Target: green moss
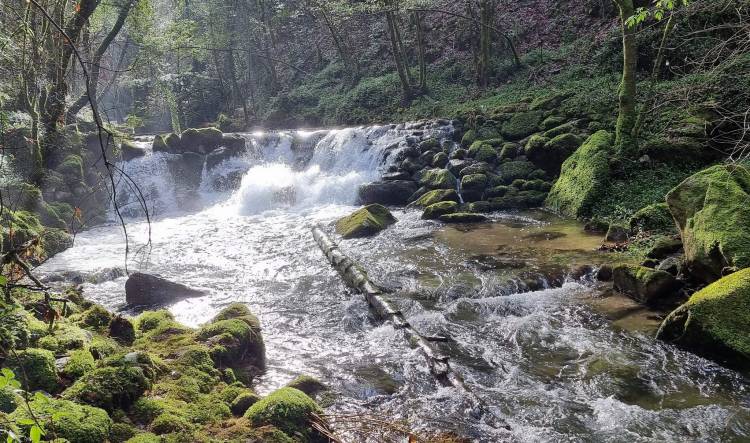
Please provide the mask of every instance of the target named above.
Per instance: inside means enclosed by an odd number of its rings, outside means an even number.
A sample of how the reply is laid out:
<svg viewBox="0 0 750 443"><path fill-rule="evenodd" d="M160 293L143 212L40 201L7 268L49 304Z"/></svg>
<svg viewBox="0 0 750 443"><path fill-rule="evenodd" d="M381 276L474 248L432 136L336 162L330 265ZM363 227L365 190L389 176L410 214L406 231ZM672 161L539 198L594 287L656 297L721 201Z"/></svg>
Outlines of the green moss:
<svg viewBox="0 0 750 443"><path fill-rule="evenodd" d="M50 393L55 393L58 389L58 382L55 370L55 358L53 353L47 350L41 349L32 348L17 352L9 357L3 364L13 370L24 387L28 390L36 390L40 389Z"/></svg>
<svg viewBox="0 0 750 443"><path fill-rule="evenodd" d="M315 402L302 392L296 389L286 387L275 391L266 397L251 406L245 413L245 417L249 419L252 425L256 427L267 425L272 425L290 436L298 435L303 436L307 440L316 433L311 429L310 422L313 418L313 414L322 414L323 412Z"/></svg>
<svg viewBox="0 0 750 443"><path fill-rule="evenodd" d="M310 376L304 375L300 375L287 384L286 387L289 387L297 389L309 396L317 395L315 394L326 389L325 385L315 378Z"/></svg>
<svg viewBox="0 0 750 443"><path fill-rule="evenodd" d="M492 204L493 208L497 210L516 209L521 209L539 207L543 203L547 193L545 192L530 190L520 191L510 188L503 196L490 198L489 202Z"/></svg>
<svg viewBox="0 0 750 443"><path fill-rule="evenodd" d="M497 161L498 155L496 148L489 144L482 144L477 151L472 154L471 151L469 153L474 159L480 162L484 162L492 164Z"/></svg>
<svg viewBox="0 0 750 443"><path fill-rule="evenodd" d="M95 367L95 361L90 351L86 349L82 349L71 352L69 359L62 369L61 374L65 377L72 380L78 379L86 373L94 369Z"/></svg>
<svg viewBox="0 0 750 443"><path fill-rule="evenodd" d="M579 217L590 215L597 200L605 191L609 178L609 160L612 154L612 137L607 131L600 131L594 134L563 163L560 177L553 186L545 203L549 207L568 216Z"/></svg>
<svg viewBox="0 0 750 443"><path fill-rule="evenodd" d="M264 361L265 353L262 337L258 328L251 326L245 317L215 321L202 327L196 335L199 339L209 344L212 359L217 362L221 362L230 366L235 366L239 361L246 360L253 361L260 365Z"/></svg>
<svg viewBox="0 0 750 443"><path fill-rule="evenodd" d="M139 433L133 437L127 440L126 443L163 443L163 440L158 436L154 434L149 432Z"/></svg>
<svg viewBox="0 0 750 443"><path fill-rule="evenodd" d="M71 154L66 157L58 167L56 171L60 172L68 183L73 183L83 181L84 176L83 169L83 160L79 155Z"/></svg>
<svg viewBox="0 0 750 443"><path fill-rule="evenodd" d="M29 405L36 418L43 421L44 427L49 430L54 430L54 434L59 438L63 438L71 442L82 443L101 443L108 439L112 422L106 412L98 408L74 403L70 401L41 398L35 398ZM8 417L13 421L17 422L31 418L26 407L18 409ZM28 428L28 424L22 424L20 428Z"/></svg>
<svg viewBox="0 0 750 443"><path fill-rule="evenodd" d="M565 118L558 116L549 116L542 121L541 125L542 129L547 130L554 128L559 126L565 122Z"/></svg>
<svg viewBox="0 0 750 443"><path fill-rule="evenodd" d="M108 337L104 337L96 334L92 339L88 349L96 359L102 359L116 354L122 351L122 347L115 341Z"/></svg>
<svg viewBox="0 0 750 443"><path fill-rule="evenodd" d="M548 130L544 132L544 136L551 139L566 134L570 134L576 130L575 126L570 123L566 123Z"/></svg>
<svg viewBox="0 0 750 443"><path fill-rule="evenodd" d="M28 346L31 337L31 333L29 329L29 316L25 311L18 307L9 307L3 310L2 315L0 315L0 346L3 349L22 349Z"/></svg>
<svg viewBox="0 0 750 443"><path fill-rule="evenodd" d="M144 375L143 371L139 366L127 364L115 367L101 367L87 373L63 393L64 398L96 406L111 411L117 408L126 408L150 387L150 383Z"/></svg>
<svg viewBox="0 0 750 443"><path fill-rule="evenodd" d="M41 235L43 228L37 216L31 212L23 211L12 211L4 210L0 216L0 232L2 235L2 244L3 250L9 250L15 245L19 245Z"/></svg>
<svg viewBox="0 0 750 443"><path fill-rule="evenodd" d="M111 443L122 443L129 440L136 435L136 431L134 427L126 423L115 423L111 426L109 439Z"/></svg>
<svg viewBox="0 0 750 443"><path fill-rule="evenodd" d="M344 239L370 236L376 234L397 221L386 207L378 204L372 204L362 208L347 216L340 219L336 222L336 230Z"/></svg>
<svg viewBox="0 0 750 443"><path fill-rule="evenodd" d="M674 221L666 203L662 202L649 205L640 209L629 219L629 224L632 231L640 230L648 232L664 232L668 233L676 230Z"/></svg>
<svg viewBox="0 0 750 443"><path fill-rule="evenodd" d="M228 306L224 308L214 317L212 321L217 321L248 316L252 315L251 311L245 304L241 303L233 303Z"/></svg>
<svg viewBox="0 0 750 443"><path fill-rule="evenodd" d="M613 270L613 279L615 288L642 303L650 304L657 303L673 295L673 291L675 288L675 280L673 276L665 271L657 270L641 266L625 264L617 265Z"/></svg>
<svg viewBox="0 0 750 443"><path fill-rule="evenodd" d="M150 426L150 430L157 435L167 434L177 432L188 431L192 429L192 425L182 418L176 415L169 413L162 413L153 420Z"/></svg>
<svg viewBox="0 0 750 443"><path fill-rule="evenodd" d="M515 158L518 154L519 148L517 144L511 143L504 143L501 149L500 156L499 155L500 160L507 160Z"/></svg>
<svg viewBox="0 0 750 443"><path fill-rule="evenodd" d="M503 183L508 184L519 178L524 179L528 177L536 168L533 163L526 161L510 161L501 164L499 167L499 172Z"/></svg>
<svg viewBox="0 0 750 443"><path fill-rule="evenodd" d="M485 198L488 198L501 197L508 193L510 189L509 187L504 185L499 185L501 186L496 186L486 190L485 193Z"/></svg>
<svg viewBox="0 0 750 443"><path fill-rule="evenodd" d="M750 207L747 203L750 199L750 172L744 166L717 165L699 172L688 178L667 194L666 200L679 229L685 246L686 262L691 271L705 281L710 282L721 276L725 267L740 269L750 266Z"/></svg>
<svg viewBox="0 0 750 443"><path fill-rule="evenodd" d="M424 186L433 189L455 189L456 185L456 179L447 169L430 169L424 173L419 182L421 186Z"/></svg>
<svg viewBox="0 0 750 443"><path fill-rule="evenodd" d="M468 129L470 130L466 131L462 137L461 141L461 145L464 147L468 147L469 146L476 141L477 135L475 130L473 129Z"/></svg>
<svg viewBox="0 0 750 443"><path fill-rule="evenodd" d="M531 111L516 113L502 126L502 134L507 138L513 140L521 139L538 131L539 129L539 125L543 117L543 113L539 111Z"/></svg>
<svg viewBox="0 0 750 443"><path fill-rule="evenodd" d="M43 231L41 238L41 243L44 250L44 256L48 258L73 246L73 237L65 231L61 229L48 228Z"/></svg>
<svg viewBox="0 0 750 443"><path fill-rule="evenodd" d="M458 202L459 198L457 192L453 189L440 189L436 190L433 190L426 193L417 200L413 205L420 207L426 207L439 202L444 201L451 201Z"/></svg>
<svg viewBox="0 0 750 443"><path fill-rule="evenodd" d="M262 398L253 392L249 391L245 391L237 395L231 402L230 408L232 413L237 416L243 416L250 407L262 399Z"/></svg>
<svg viewBox="0 0 750 443"><path fill-rule="evenodd" d="M444 168L448 162L449 160L448 155L444 152L438 152L433 157L430 165L436 168Z"/></svg>
<svg viewBox="0 0 750 443"><path fill-rule="evenodd" d="M113 315L101 305L94 305L82 313L80 322L81 324L96 330L102 330L107 327Z"/></svg>
<svg viewBox="0 0 750 443"><path fill-rule="evenodd" d="M705 355L720 355L745 368L750 368L750 294L750 267L726 276L694 294L685 304L670 314L663 322L657 336L663 339L677 342L695 351Z"/></svg>
<svg viewBox="0 0 750 443"><path fill-rule="evenodd" d="M173 321L174 319L173 315L168 310L160 310L156 311L148 311L144 312L138 316L135 323L138 330L142 332L148 332L155 329L164 323Z"/></svg>
<svg viewBox="0 0 750 443"><path fill-rule="evenodd" d="M426 207L421 217L423 219L436 219L445 214L453 213L457 211L458 207L458 203L451 201L445 201L439 202Z"/></svg>
<svg viewBox="0 0 750 443"><path fill-rule="evenodd" d="M462 189L473 190L484 190L488 182L487 176L484 174L470 174L464 176L461 181L461 185Z"/></svg>
<svg viewBox="0 0 750 443"><path fill-rule="evenodd" d="M535 134L530 137L526 143L524 150L526 156L531 157L539 154L537 153L541 152L545 144L551 140L549 138L539 134Z"/></svg>

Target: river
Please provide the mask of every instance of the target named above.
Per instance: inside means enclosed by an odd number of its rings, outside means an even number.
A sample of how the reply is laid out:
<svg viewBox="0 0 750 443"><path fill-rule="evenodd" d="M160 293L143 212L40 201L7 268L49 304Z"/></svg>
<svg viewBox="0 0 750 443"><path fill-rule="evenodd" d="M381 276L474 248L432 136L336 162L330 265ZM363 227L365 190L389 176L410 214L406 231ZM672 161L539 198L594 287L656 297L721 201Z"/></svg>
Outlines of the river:
<svg viewBox="0 0 750 443"><path fill-rule="evenodd" d="M332 233L332 222L355 209L356 186L376 179L415 130L401 124L331 130L245 134L249 153L202 172L198 189L184 190L169 171L168 154L154 153L120 164L143 190L154 220L148 226L128 198L127 186L120 184L131 247L127 266L207 290L208 295L167 306L180 321L195 327L232 302L245 302L261 319L267 350L268 370L256 380L258 392L267 393L301 373L317 377L333 390L325 402L327 413L341 417L357 414L404 421L416 430L452 432L475 441L589 441L593 442L750 441L750 400L747 377L653 339L654 318L627 314L639 309L602 289L582 272L572 279L569 270L577 264L595 264L605 259L594 251L601 238L584 234L580 226L541 211L491 214L491 222L472 226L448 226L420 219L420 211L410 209L393 210L398 222L376 237L339 242L343 251L362 264L420 332L451 337L442 347L468 387L488 404L490 412L480 417L468 413L461 391L436 384L419 353L408 346L400 332L374 318L361 296L349 292L314 243L309 227L319 223ZM43 276L72 270L89 278L84 295L112 309L124 309L124 278L93 278L125 266L123 230L114 223L77 234L74 247L48 261L40 270ZM449 137L450 125L418 129L439 137ZM488 419L491 414L509 425L509 430ZM363 438L350 432L352 440Z"/></svg>

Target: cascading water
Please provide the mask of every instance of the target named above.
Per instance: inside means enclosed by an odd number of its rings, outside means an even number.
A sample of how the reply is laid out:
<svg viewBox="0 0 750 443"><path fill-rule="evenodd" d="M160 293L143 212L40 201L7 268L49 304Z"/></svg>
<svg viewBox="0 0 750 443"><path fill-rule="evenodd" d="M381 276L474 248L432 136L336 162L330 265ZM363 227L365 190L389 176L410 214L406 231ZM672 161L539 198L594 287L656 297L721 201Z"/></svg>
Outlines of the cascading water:
<svg viewBox="0 0 750 443"><path fill-rule="evenodd" d="M282 385L300 373L318 377L337 394L327 412L335 414L372 414L380 418L407 420L415 429L451 431L476 441L742 441L750 438L750 403L746 377L659 342L630 324L653 327L654 323L646 314L631 321L637 308L603 294L595 287L569 281L560 288L518 293L517 288L534 289L532 279L540 274L565 276L559 264L595 263L599 238L583 234L579 225L541 213L493 215L494 223L471 229L448 227L420 219L419 211L394 210L398 222L374 238L341 241L340 247L368 270L370 277L392 291L390 297L416 329L425 334L452 338L441 346L469 387L512 427L508 430L467 414L459 391L435 385L420 355L403 341L399 331L372 318L366 303L358 296L349 294L318 249L309 232L310 224L329 223L352 211L358 185L376 179L418 136L450 137L450 126L412 127L401 125L318 131L244 134L247 149L243 155L190 166L173 154L150 153L121 165L141 187L158 218L151 227L153 245L147 254L131 254L130 270L140 269L208 291L206 296L181 301L168 308L184 323L198 326L230 302L244 302L261 318L269 365L256 384L262 394ZM51 259L40 270L43 275L75 271L94 276L109 268L122 266L124 246L119 228L112 224L78 234L75 247ZM94 279L83 285L86 296L113 309L124 307L124 276L110 280ZM128 227L133 249L146 241L147 226L133 218ZM123 196L129 189L121 183Z"/></svg>

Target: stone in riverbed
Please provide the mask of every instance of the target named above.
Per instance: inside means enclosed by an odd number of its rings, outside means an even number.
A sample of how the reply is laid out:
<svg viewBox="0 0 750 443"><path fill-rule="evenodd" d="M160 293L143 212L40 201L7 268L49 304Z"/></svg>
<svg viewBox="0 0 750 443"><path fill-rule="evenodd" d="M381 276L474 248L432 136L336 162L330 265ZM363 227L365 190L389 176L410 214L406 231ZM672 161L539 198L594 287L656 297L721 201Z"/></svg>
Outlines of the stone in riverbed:
<svg viewBox="0 0 750 443"><path fill-rule="evenodd" d="M382 181L374 182L360 186L358 193L358 202L365 205L376 203L390 205L402 205L407 203L410 196L417 191L418 187L416 183L412 181L402 180L391 180L389 181Z"/></svg>
<svg viewBox="0 0 750 443"><path fill-rule="evenodd" d="M456 186L456 178L448 170L435 168L427 171L423 174L420 180L420 185L433 189L454 189Z"/></svg>
<svg viewBox="0 0 750 443"><path fill-rule="evenodd" d="M439 202L447 201L459 202L459 197L455 189L438 189L427 192L414 202L414 206L426 207Z"/></svg>
<svg viewBox="0 0 750 443"><path fill-rule="evenodd" d="M479 214L475 213L461 212L446 214L439 217L439 220L448 223L471 223L484 222L488 220L486 216Z"/></svg>
<svg viewBox="0 0 750 443"><path fill-rule="evenodd" d="M157 276L138 272L130 275L125 285L126 301L129 305L147 305L166 304L187 298L203 296L205 292L177 283L173 282Z"/></svg>
<svg viewBox="0 0 750 443"><path fill-rule="evenodd" d="M613 269L614 288L624 293L639 302L646 304L652 304L672 295L679 285L674 276L667 272L648 268L643 266L629 265L619 265Z"/></svg>
<svg viewBox="0 0 750 443"><path fill-rule="evenodd" d="M146 153L145 149L141 148L131 141L126 140L121 143L120 148L123 161L128 161L140 157L144 156Z"/></svg>
<svg viewBox="0 0 750 443"><path fill-rule="evenodd" d="M372 204L358 210L348 216L339 219L336 223L336 231L345 239L371 236L379 232L397 221L386 207L378 204Z"/></svg>
<svg viewBox="0 0 750 443"><path fill-rule="evenodd" d="M443 215L457 212L458 204L453 201L443 201L441 202L435 203L426 207L421 217L423 219L436 219Z"/></svg>
<svg viewBox="0 0 750 443"><path fill-rule="evenodd" d="M692 295L688 301L667 316L657 332L657 338L679 344L697 353L713 357L717 356L728 361L732 365L750 369L750 294L750 267L722 278Z"/></svg>

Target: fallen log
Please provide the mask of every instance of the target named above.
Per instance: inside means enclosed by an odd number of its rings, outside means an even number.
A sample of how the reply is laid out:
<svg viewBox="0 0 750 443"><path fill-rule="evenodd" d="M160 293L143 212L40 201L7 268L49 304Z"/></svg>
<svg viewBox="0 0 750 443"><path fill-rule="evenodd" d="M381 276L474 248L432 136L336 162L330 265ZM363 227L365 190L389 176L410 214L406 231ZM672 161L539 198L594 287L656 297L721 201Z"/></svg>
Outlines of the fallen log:
<svg viewBox="0 0 750 443"><path fill-rule="evenodd" d="M426 360L430 371L439 383L445 386L451 386L463 391L471 405L469 412L477 418L481 417L489 410L484 401L474 394L465 384L462 377L451 368L448 357L433 346L432 342L447 341L445 337L424 336L412 327L399 309L386 299L383 291L370 281L365 270L358 264L345 255L320 226L313 226L312 231L314 239L330 263L337 271L347 286L359 293L363 294L366 300L379 318L391 322L395 328L403 331L408 342L422 353ZM498 428L511 429L508 425L501 419L492 414L496 421L494 425Z"/></svg>

